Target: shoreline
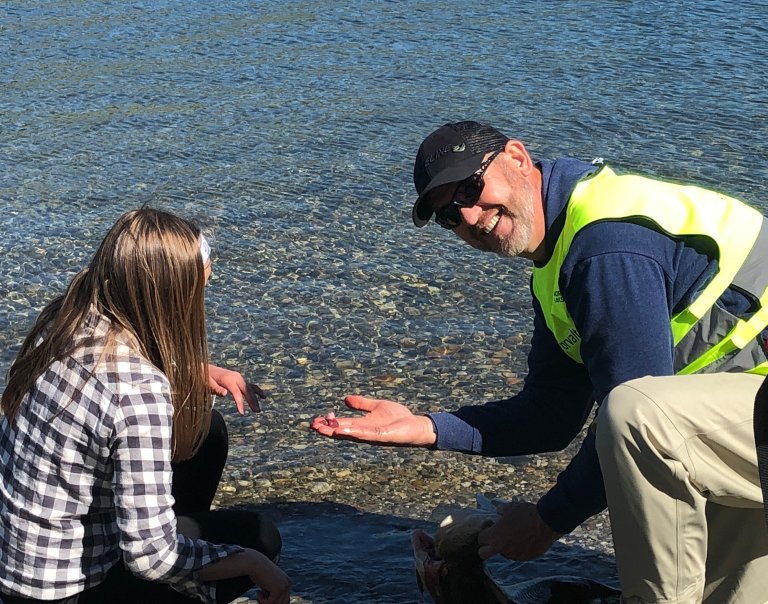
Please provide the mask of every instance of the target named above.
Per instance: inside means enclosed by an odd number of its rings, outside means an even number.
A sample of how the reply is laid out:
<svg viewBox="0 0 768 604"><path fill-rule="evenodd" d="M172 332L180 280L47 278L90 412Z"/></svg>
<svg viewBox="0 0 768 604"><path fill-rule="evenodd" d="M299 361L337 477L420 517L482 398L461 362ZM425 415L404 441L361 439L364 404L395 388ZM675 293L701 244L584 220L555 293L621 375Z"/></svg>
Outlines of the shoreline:
<svg viewBox="0 0 768 604"><path fill-rule="evenodd" d="M271 446L289 446L306 453L302 461L263 467L238 467L231 454L214 502L216 508L241 507L263 511L276 522L284 539L283 565L295 584L291 604L390 602L419 602L409 538L412 530L419 528L431 533L447 512L458 507L475 507L475 494L504 499L518 497L535 502L550 486L578 448L580 437L562 452L528 457L495 459L450 452L401 447L381 447L328 439L312 434L309 440L290 437L290 429L281 435L296 439ZM496 557L488 563L495 577L509 584L525 578L562 574L598 577L609 583L615 577L612 542L607 512L602 512L562 538L547 554L532 562L516 563ZM362 555L369 563L357 563L344 571L357 577L352 583L342 576L336 591L328 587L336 581L334 567L345 567L344 549L352 559ZM356 586L383 581L397 585L391 594L372 595ZM243 430L234 429L230 435L232 449L236 452L243 443ZM250 590L238 603L255 601L255 590ZM378 565L387 570L383 572L367 572ZM308 421L301 425L309 430Z"/></svg>

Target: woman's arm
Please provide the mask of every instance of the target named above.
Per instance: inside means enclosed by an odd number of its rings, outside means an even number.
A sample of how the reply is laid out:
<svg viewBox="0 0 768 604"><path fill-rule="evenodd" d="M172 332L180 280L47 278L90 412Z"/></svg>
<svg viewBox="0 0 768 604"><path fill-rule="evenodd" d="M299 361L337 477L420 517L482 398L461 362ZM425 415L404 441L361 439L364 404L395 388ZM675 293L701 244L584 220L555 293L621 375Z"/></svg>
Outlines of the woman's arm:
<svg viewBox="0 0 768 604"><path fill-rule="evenodd" d="M204 581L212 581L243 576L248 576L262 591L258 600L264 604L289 604L291 583L287 575L273 562L260 552L252 549L244 549L244 550L207 565L197 571L196 576Z"/></svg>
<svg viewBox="0 0 768 604"><path fill-rule="evenodd" d="M117 391L112 404L115 408L111 441L107 444L114 469L112 478L116 521L119 529L119 543L126 567L134 574L146 580L168 583L181 592L209 603L215 601L215 584L206 584L195 576L195 571L211 563L241 551L241 547L234 545L218 545L188 538L177 532L171 492L171 461L173 408L168 381L155 369L133 359L120 365L128 372L113 386Z"/></svg>

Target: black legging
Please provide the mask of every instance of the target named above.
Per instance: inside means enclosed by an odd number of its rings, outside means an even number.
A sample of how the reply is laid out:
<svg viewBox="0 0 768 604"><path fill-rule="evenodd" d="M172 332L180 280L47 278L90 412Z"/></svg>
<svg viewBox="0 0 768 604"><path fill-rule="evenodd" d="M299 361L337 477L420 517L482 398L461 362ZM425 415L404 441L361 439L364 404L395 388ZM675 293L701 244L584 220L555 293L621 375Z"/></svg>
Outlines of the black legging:
<svg viewBox="0 0 768 604"><path fill-rule="evenodd" d="M178 516L209 511L219 484L228 455L228 433L226 424L220 412L214 409L212 413L210 429L206 438L194 456L188 460L172 464L173 473L172 486L172 494L175 500L174 511Z"/></svg>
<svg viewBox="0 0 768 604"><path fill-rule="evenodd" d="M274 524L263 515L256 512L233 510L209 511L219 483L228 454L228 439L226 425L220 413L214 409L209 433L199 451L190 460L173 464L173 478L172 493L175 499L174 510L178 516L186 516L185 521L193 523L201 539L214 543L233 544L258 550L274 561L278 559L282 545L280 534ZM61 604L128 604L161 602L165 604L199 603L198 599L184 596L166 584L142 580L126 569L122 563L118 563L110 570L102 583L74 597L55 601ZM254 586L248 576L217 581L217 604L229 603ZM30 604L42 601L2 596L4 604Z"/></svg>

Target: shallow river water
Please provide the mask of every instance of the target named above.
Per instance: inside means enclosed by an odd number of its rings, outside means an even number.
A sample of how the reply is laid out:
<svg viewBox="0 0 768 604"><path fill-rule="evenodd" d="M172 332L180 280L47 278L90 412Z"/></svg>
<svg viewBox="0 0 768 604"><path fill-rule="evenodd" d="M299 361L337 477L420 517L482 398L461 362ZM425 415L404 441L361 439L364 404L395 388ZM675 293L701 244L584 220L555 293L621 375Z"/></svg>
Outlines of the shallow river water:
<svg viewBox="0 0 768 604"><path fill-rule="evenodd" d="M768 63L768 2L549 1L533 3L392 1L232 0L228 2L11 0L0 6L0 193L3 233L0 242L0 381L35 315L85 263L112 222L124 211L148 202L198 221L212 240L215 275L207 293L212 361L239 369L271 393L260 416L239 417L225 400L216 402L229 421L233 449L218 504L272 506L287 541L284 561L294 580L297 602L418 602L407 533L416 526L429 528L429 509L442 504L470 504L477 490L507 496L541 494L568 458L554 456L486 462L451 454L382 449L324 441L307 430L311 416L341 407L343 394L357 392L402 400L420 412L509 396L524 377L530 322L527 262L479 255L433 224L418 231L410 223L412 159L423 136L447 120L480 119L525 142L535 157L602 157L617 168L710 186L768 208ZM600 517L538 565L494 564L507 579L565 573L615 579L606 517Z"/></svg>

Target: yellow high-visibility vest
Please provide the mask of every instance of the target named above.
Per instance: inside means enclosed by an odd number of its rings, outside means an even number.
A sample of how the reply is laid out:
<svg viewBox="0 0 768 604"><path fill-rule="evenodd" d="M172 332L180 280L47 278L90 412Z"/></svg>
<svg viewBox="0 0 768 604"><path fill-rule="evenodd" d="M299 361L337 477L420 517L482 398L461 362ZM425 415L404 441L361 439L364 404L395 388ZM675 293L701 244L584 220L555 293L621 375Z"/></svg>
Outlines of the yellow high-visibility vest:
<svg viewBox="0 0 768 604"><path fill-rule="evenodd" d="M567 309L558 285L561 268L576 234L587 225L602 221L639 222L673 238L707 237L717 251L718 271L690 304L671 318L675 372L679 374L722 371L742 371L767 375L768 359L759 336L768 324L768 221L755 209L736 199L701 188L674 184L633 175L617 175L606 166L592 176L578 183L569 200L563 227L550 258L544 266L533 268L533 292L540 304L548 327L565 353L577 362L582 363L580 349L581 337ZM760 300L760 308L748 319L736 318L717 306L716 302L731 284Z"/></svg>

